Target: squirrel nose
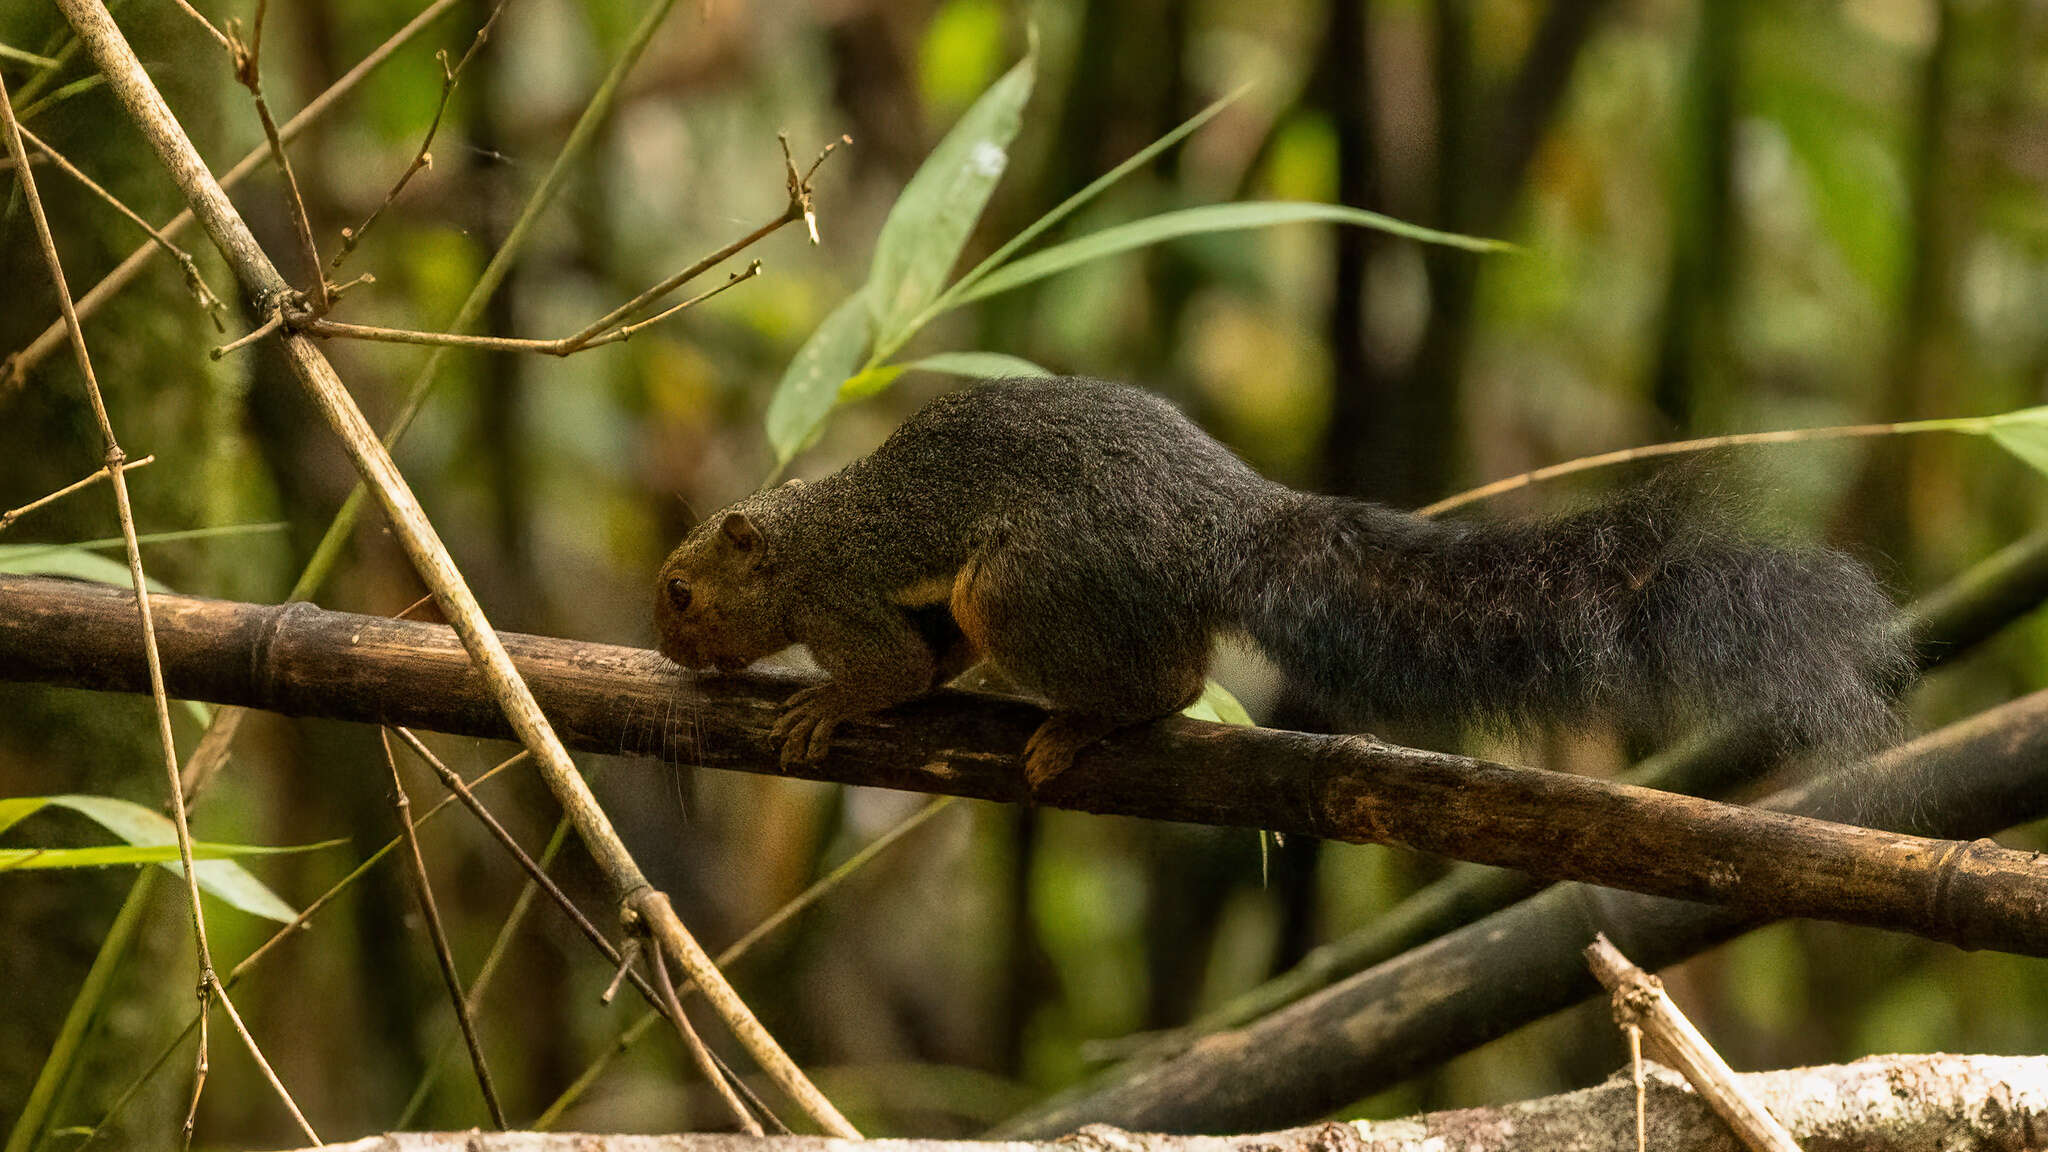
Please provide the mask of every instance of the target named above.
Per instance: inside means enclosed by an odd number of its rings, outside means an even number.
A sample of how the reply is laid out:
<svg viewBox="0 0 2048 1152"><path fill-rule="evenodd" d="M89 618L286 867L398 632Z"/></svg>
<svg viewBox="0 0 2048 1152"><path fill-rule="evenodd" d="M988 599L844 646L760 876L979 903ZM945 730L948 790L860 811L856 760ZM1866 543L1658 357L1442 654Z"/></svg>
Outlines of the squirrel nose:
<svg viewBox="0 0 2048 1152"><path fill-rule="evenodd" d="M658 645L658 649L664 657L683 668L695 668L701 663L689 649L680 641L664 635Z"/></svg>

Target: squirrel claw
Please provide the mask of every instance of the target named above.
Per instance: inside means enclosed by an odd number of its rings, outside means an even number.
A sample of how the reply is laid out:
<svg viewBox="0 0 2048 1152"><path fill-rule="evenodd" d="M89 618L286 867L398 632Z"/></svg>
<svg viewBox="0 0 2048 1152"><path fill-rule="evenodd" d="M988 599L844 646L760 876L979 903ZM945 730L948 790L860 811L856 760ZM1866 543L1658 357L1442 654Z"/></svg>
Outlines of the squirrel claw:
<svg viewBox="0 0 2048 1152"><path fill-rule="evenodd" d="M833 731L841 720L854 713L832 699L825 684L803 689L792 695L769 735L769 743L778 749L781 768L785 771L797 766L822 762L828 752Z"/></svg>
<svg viewBox="0 0 2048 1152"><path fill-rule="evenodd" d="M1044 785L1071 766L1078 752L1118 728L1118 724L1104 718L1072 713L1055 713L1047 718L1028 739L1024 753L1026 782L1029 791L1034 797Z"/></svg>

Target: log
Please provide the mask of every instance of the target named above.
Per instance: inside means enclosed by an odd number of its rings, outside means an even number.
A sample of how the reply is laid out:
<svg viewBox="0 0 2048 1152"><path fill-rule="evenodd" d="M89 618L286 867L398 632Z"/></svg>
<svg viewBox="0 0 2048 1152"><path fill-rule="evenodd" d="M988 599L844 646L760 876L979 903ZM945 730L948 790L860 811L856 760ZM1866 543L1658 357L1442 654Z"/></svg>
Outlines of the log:
<svg viewBox="0 0 2048 1152"><path fill-rule="evenodd" d="M1388 1121L1332 1123L1252 1135L1182 1136L1128 1132L1100 1124L1045 1142L894 1139L855 1142L808 1136L755 1137L723 1134L627 1135L450 1132L390 1134L325 1146L317 1152L1445 1152L1635 1152L1635 1090L1625 1075L1594 1088L1498 1107L1441 1112ZM1746 1074L1737 1079L1782 1118L1806 1152L1901 1152L1940 1148L1950 1152L2035 1147L2048 1124L2048 1056L1901 1055L1868 1058L1851 1064ZM1649 1146L1663 1152L1742 1152L1682 1077L1654 1066L1648 1081Z"/></svg>

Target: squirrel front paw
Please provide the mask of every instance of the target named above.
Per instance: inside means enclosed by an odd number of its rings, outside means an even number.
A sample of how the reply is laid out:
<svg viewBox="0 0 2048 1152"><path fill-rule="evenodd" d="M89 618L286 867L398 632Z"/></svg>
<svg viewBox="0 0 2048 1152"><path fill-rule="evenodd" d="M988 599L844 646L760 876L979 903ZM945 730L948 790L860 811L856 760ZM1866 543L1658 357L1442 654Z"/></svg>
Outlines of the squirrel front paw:
<svg viewBox="0 0 2048 1152"><path fill-rule="evenodd" d="M869 710L851 703L834 690L836 686L830 682L800 690L791 696L769 735L769 744L779 750L780 764L785 771L797 765L821 763L829 749L832 733L841 721Z"/></svg>

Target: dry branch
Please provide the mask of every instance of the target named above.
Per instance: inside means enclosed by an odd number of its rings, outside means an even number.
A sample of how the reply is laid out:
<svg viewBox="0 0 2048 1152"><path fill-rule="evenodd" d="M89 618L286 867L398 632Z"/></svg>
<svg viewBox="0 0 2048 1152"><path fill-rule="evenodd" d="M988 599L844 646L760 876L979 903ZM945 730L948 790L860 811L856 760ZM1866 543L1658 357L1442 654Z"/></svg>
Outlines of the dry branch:
<svg viewBox="0 0 2048 1152"><path fill-rule="evenodd" d="M1734 906L1755 915L1808 916L1891 927L1969 946L2048 955L2048 858L1980 843L1922 839L1355 738L1236 728L1175 719L1118 736L1086 754L1035 800L1073 809L1266 829L1357 842L1389 842L1545 875ZM274 607L158 596L158 633L171 689L180 696L287 712L502 738L509 729L448 627L330 612L302 603ZM583 750L648 753L755 772L777 772L765 735L796 680L766 677L690 678L650 651L509 634L503 639L560 733ZM1025 800L1018 754L1040 713L1025 703L956 693L940 695L849 726L823 764L803 770L818 779L997 800ZM0 576L0 677L128 691L142 682L131 637L120 627L130 594L117 589L38 577ZM689 731L672 730L663 717L690 715Z"/></svg>
<svg viewBox="0 0 2048 1152"><path fill-rule="evenodd" d="M110 472L108 467L104 466L89 475L23 505L0 513L0 531L4 531L22 516L65 497L108 477ZM123 461L122 468L124 472L131 473L155 461L153 454L134 460Z"/></svg>
<svg viewBox="0 0 2048 1152"><path fill-rule="evenodd" d="M1433 1113L1390 1121L1335 1123L1253 1135L1186 1137L1135 1133L1098 1125L1043 1143L946 1140L878 1140L857 1144L810 1137L751 1137L710 1134L655 1136L517 1133L404 1133L326 1146L326 1152L1442 1152L1634 1152L1634 1090L1625 1078L1598 1087L1499 1107ZM1807 1152L1885 1152L1939 1148L1953 1152L2039 1146L2039 1133L2048 1127L2048 1057L1909 1055L1873 1057L1850 1064L1748 1074L1739 1078L1745 1088L1784 1118ZM1651 1147L1663 1152L1740 1152L1724 1129L1679 1077L1660 1069L1650 1080Z"/></svg>
<svg viewBox="0 0 2048 1152"><path fill-rule="evenodd" d="M125 476L126 455L118 440L100 388L59 254L45 214L21 134L4 82L0 82L0 131L4 131L6 151L16 160L21 192L26 200L104 449L104 468L113 494L127 558L131 588L169 786L168 797L190 909L199 978L197 990L200 1040L197 1051L193 1091L182 1133L188 1147L208 1067L207 1020L211 1002L217 998L257 1064L309 1140L320 1140L244 1025L214 969L209 948L188 820L179 778L178 759L152 616L150 593L139 550L138 536Z"/></svg>
<svg viewBox="0 0 2048 1152"><path fill-rule="evenodd" d="M1581 955L1596 933L1606 933L1643 967L1656 971L1769 921L1735 909L1573 884L1559 885L1345 980L1242 1028L1209 1035L1176 1058L1075 1098L1061 1098L1002 1124L1003 1136L1048 1136L1098 1121L1138 1128L1184 1127L1196 1130L1244 1130L1304 1122L1366 1096L1600 992ZM1921 737L1880 757L1764 799L1759 806L1955 837L1979 836L2048 815L2048 692L2040 692ZM1943 899L1938 885L1923 894L1932 903Z"/></svg>
<svg viewBox="0 0 2048 1152"><path fill-rule="evenodd" d="M469 655L490 685L491 693L617 894L622 908L642 917L668 954L682 964L764 1072L828 1132L846 1137L859 1135L797 1067L728 984L674 912L666 896L647 881L553 731L404 478L325 357L308 337L287 331L281 341L290 370L345 447L381 507L412 564L462 638ZM206 166L101 0L57 0L60 8L111 88L234 271L253 310L264 315L284 305L292 292Z"/></svg>
<svg viewBox="0 0 2048 1152"><path fill-rule="evenodd" d="M495 1126L502 1131L509 1127L497 1093L440 914L411 811L411 804L390 743L390 729L380 730L381 747L392 777L394 805L406 847L412 885L435 952L437 964L450 997L458 1025L468 1049L479 1089Z"/></svg>
<svg viewBox="0 0 2048 1152"><path fill-rule="evenodd" d="M1657 978L1639 969L1601 934L1585 952L1592 971L1611 994L1616 1022L1629 1030L1635 1052L1641 1051L1633 1039L1645 1033L1673 1060L1678 1071L1751 1152L1801 1152L1793 1138L1762 1102L1753 1096L1693 1024L1673 1004Z"/></svg>
<svg viewBox="0 0 2048 1152"><path fill-rule="evenodd" d="M177 262L196 303L210 316L217 331L225 332L222 314L226 307L211 291L191 256L127 205L73 164L24 125L19 127L23 137L66 174L142 229L154 243Z"/></svg>
<svg viewBox="0 0 2048 1152"><path fill-rule="evenodd" d="M322 116L409 41L464 0L435 0L281 126L280 137L286 144ZM90 317L98 308L128 285L158 250L153 241L139 246L76 301L76 312L81 320ZM65 339L64 322L61 318L53 322L28 345L0 361L0 398L24 380L28 371L61 346ZM267 142L250 151L218 178L222 188L231 188L259 168L271 153ZM168 238L176 235L195 220L189 207L157 229ZM80 42L74 39L60 55L67 59Z"/></svg>

